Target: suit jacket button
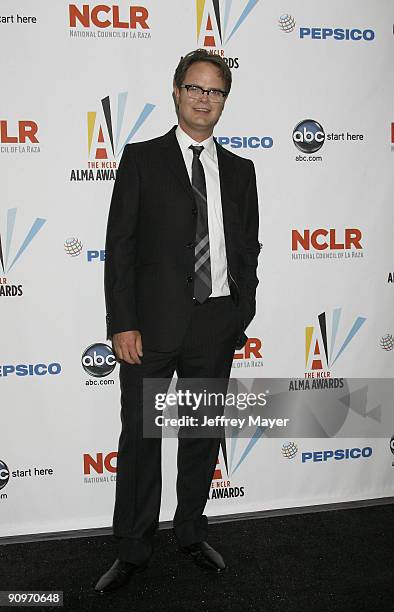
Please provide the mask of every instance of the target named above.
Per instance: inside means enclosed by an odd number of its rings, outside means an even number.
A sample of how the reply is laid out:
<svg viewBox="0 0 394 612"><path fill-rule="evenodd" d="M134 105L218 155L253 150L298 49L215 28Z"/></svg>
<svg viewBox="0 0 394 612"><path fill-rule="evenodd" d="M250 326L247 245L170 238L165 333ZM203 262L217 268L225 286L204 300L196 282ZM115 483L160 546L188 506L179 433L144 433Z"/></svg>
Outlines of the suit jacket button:
<svg viewBox="0 0 394 612"><path fill-rule="evenodd" d="M192 213L193 215L197 215L197 208L195 207L193 208L192 209Z"/></svg>
<svg viewBox="0 0 394 612"><path fill-rule="evenodd" d="M191 283L193 281L193 277L192 275L188 275L186 279L187 281L187 283Z"/></svg>

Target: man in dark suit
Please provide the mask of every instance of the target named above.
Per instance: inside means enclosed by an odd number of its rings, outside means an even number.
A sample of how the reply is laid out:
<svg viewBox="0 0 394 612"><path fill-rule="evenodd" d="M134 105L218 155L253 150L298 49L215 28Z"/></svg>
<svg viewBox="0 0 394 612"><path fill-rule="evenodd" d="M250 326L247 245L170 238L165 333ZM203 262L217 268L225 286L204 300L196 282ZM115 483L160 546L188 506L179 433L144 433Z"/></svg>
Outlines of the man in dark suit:
<svg viewBox="0 0 394 612"><path fill-rule="evenodd" d="M96 591L107 592L125 584L133 574L145 567L152 552L152 538L158 524L161 494L161 439L143 437L143 379L156 378L171 380L175 371L179 378L229 378L235 349L241 349L247 339L244 332L255 314L256 270L259 251L257 190L253 163L226 150L213 139L212 132L221 115L231 87L231 73L224 59L197 49L182 58L175 72L173 92L178 114L178 125L159 138L126 146L117 174L108 221L105 272L108 336L120 361L121 407L122 429L119 444L116 493L113 527L118 543L118 558L96 585ZM225 568L223 557L206 542L207 518L203 514L218 456L220 438L185 438L178 440L177 506L173 525L180 550L198 564L216 572Z"/></svg>

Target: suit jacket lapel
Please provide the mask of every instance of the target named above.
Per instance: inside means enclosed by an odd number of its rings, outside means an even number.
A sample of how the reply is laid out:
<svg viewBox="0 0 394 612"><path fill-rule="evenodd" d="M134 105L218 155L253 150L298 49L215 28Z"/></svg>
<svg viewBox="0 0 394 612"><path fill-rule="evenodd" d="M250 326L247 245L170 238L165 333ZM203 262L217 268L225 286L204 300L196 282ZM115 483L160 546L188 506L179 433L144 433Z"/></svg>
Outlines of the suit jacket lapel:
<svg viewBox="0 0 394 612"><path fill-rule="evenodd" d="M162 142L163 152L163 162L178 179L194 202L194 197L189 177L181 150L178 143L175 133L176 126L174 126L168 133L164 135Z"/></svg>

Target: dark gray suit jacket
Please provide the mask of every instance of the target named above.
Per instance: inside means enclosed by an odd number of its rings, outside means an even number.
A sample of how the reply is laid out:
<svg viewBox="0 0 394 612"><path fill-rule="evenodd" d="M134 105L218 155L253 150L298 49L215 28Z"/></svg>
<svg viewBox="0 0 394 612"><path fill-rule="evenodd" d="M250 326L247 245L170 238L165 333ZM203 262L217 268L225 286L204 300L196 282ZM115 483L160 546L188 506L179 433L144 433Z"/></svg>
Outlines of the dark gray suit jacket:
<svg viewBox="0 0 394 612"><path fill-rule="evenodd" d="M178 347L187 327L193 305L194 251L197 211L187 170L173 127L166 135L148 141L130 144L125 147L116 177L108 221L106 244L105 289L107 312L107 334L109 338L118 332L137 329L141 331L144 347L160 351L168 351ZM231 294L239 310L240 338L236 348L241 348L247 338L243 333L255 314L255 293L258 282L256 271L260 246L258 240L258 205L255 173L253 162L235 155L215 142L217 148L229 284Z"/></svg>

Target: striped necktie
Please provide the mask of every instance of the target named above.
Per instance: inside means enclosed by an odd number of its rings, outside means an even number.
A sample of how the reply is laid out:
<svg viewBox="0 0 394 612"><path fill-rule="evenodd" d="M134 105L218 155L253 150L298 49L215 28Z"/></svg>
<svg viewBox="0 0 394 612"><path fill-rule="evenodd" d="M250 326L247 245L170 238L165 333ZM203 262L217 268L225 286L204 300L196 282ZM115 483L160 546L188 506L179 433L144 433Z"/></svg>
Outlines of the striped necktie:
<svg viewBox="0 0 394 612"><path fill-rule="evenodd" d="M194 296L198 302L203 303L210 295L212 291L211 269L209 243L208 220L207 197L205 177L204 170L200 159L200 155L204 147L191 145L190 148L193 152L192 173L192 185L197 211L196 234L195 259L195 267Z"/></svg>

